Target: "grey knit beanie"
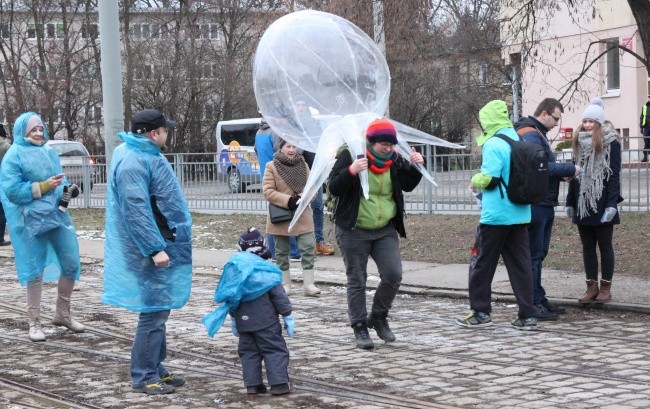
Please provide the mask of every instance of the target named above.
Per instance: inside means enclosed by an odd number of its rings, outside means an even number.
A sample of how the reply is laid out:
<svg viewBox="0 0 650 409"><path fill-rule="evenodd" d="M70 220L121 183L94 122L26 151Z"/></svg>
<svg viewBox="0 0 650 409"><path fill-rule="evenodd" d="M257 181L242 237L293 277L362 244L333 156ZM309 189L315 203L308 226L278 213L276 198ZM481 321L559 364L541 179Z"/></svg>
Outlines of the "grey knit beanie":
<svg viewBox="0 0 650 409"><path fill-rule="evenodd" d="M583 120L590 119L597 122L601 125L603 124L605 120L604 115L604 111L602 107L598 105L592 104L587 107L584 111L582 117Z"/></svg>
<svg viewBox="0 0 650 409"><path fill-rule="evenodd" d="M595 97L590 100L590 105L597 105L604 109L605 108L604 103L604 101L599 97Z"/></svg>

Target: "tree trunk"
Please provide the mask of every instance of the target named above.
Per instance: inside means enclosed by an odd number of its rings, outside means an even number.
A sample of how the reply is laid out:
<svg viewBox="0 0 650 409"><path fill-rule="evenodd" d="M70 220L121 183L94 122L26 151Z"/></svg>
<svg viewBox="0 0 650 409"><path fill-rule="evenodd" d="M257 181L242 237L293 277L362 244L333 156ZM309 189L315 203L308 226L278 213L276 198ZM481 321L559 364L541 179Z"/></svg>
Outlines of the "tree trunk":
<svg viewBox="0 0 650 409"><path fill-rule="evenodd" d="M643 48L645 58L644 62L649 77L650 75L650 0L628 0L628 3L632 11L634 17L636 21Z"/></svg>

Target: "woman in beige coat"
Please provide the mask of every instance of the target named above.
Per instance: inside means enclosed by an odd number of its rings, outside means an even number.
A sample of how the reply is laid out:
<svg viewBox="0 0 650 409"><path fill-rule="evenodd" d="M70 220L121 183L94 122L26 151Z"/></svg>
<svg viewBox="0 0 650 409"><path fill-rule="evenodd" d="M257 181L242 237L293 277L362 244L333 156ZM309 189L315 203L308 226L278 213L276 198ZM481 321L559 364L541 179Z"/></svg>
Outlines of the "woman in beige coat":
<svg viewBox="0 0 650 409"><path fill-rule="evenodd" d="M302 193L309 174L309 169L303 157L296 146L278 138L279 149L275 153L272 161L267 163L263 181L263 195L268 202L277 206L294 210L298 207L297 203ZM291 233L288 232L290 221L273 224L267 215L266 234L272 234L276 241L276 263L283 273L283 286L289 295L291 280L289 266L289 237L295 235L302 258L301 262L303 274L303 288L305 296L318 296L321 291L315 286L314 271L315 245L314 227L311 209L307 207L293 227Z"/></svg>

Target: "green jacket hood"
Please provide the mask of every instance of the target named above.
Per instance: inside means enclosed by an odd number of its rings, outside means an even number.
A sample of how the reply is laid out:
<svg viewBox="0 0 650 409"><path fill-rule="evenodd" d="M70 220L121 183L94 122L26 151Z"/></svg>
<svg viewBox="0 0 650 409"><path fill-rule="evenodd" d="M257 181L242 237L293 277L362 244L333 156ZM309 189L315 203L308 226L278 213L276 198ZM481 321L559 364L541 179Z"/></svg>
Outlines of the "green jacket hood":
<svg viewBox="0 0 650 409"><path fill-rule="evenodd" d="M500 129L514 127L508 115L508 109L506 103L501 100L494 100L487 103L479 112L479 121L483 130L482 134L476 137L477 145L481 146Z"/></svg>

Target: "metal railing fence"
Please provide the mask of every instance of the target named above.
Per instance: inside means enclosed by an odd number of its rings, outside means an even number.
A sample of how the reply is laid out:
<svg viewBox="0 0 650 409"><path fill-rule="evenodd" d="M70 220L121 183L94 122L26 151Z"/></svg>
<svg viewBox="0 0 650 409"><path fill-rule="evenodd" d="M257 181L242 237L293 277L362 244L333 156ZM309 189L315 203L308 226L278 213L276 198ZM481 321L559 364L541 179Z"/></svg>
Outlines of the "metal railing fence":
<svg viewBox="0 0 650 409"><path fill-rule="evenodd" d="M232 183L233 174L224 174L216 160L219 155L207 154L184 153L166 155L172 166L185 193L190 209L195 212L210 213L254 213L267 211L267 203L263 198L259 176L242 174L237 174L237 183ZM479 214L479 208L473 195L469 189L470 177L480 169L480 155L476 153L457 152L441 153L433 146L423 146L422 151L426 158L427 168L438 185L436 187L424 179L414 191L405 193L406 211L410 213L456 213ZM623 150L623 167L621 171L621 193L625 200L619 206L622 211L650 211L650 167L648 163L642 163L637 160L643 153L638 150ZM84 161L83 170L84 186L92 185L92 190L86 190L70 204L75 207L96 208L106 208L106 169L104 157L94 157L95 165ZM571 153L566 151L557 153L557 161L571 161ZM567 183L561 183L559 199L562 205L566 196ZM563 206L558 206L557 211L563 211Z"/></svg>

